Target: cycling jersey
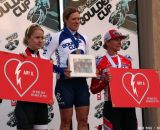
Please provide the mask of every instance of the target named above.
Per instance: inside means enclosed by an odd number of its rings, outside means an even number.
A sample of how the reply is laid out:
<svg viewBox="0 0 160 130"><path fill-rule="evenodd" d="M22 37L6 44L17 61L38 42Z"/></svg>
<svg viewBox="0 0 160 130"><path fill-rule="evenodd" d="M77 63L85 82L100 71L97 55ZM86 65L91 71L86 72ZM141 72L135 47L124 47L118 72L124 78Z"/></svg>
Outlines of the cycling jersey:
<svg viewBox="0 0 160 130"><path fill-rule="evenodd" d="M108 68L112 67L123 68L131 68L131 61L125 57L121 55L116 55L107 57L107 53L106 55L102 57L102 58L97 64L97 68L101 75L96 78L93 78L91 84L91 92L95 94L103 90L104 90L104 96L105 102L103 108L103 125L105 130L121 130L119 129L126 130L136 130L137 128L137 121L135 112L135 108L118 108L112 107L111 97L109 87L109 83L105 81L105 73L109 72L108 71ZM129 116L129 121L128 119Z"/></svg>
<svg viewBox="0 0 160 130"><path fill-rule="evenodd" d="M79 54L88 54L89 50L89 45L85 36L80 34L77 32L73 32L67 28L64 28L63 30L55 34L52 39L48 46L45 49L47 50L44 52L44 56L48 58L51 58L52 54L55 53L57 62L57 65L54 65L54 70L57 74L58 72L57 79L57 80L55 88L55 93L60 109L68 108L72 108L73 106L78 107L85 106L89 106L90 103L89 100L90 95L88 85L86 79L86 78L79 77L77 78L64 78L64 69L68 67L68 58L69 54Z"/></svg>
<svg viewBox="0 0 160 130"><path fill-rule="evenodd" d="M48 46L46 47L46 51L44 52L44 56L48 58L51 58L52 54L55 53L57 62L57 66L54 66L54 69L56 73L63 73L63 69L68 67L68 55L71 54L75 54L77 49L80 51L80 54L88 54L89 50L89 44L88 44L86 36L83 35L78 33L79 32L73 32L68 29L69 28L64 28L63 30L55 34L52 39ZM78 42L78 46L76 46L74 40ZM75 35L73 36L72 37L75 39L71 39L71 36L71 35Z"/></svg>
<svg viewBox="0 0 160 130"><path fill-rule="evenodd" d="M104 89L104 95L105 101L111 100L110 98L110 94L109 87L108 83L105 83L105 79L104 78L108 68L112 67L112 66L108 59L106 55L102 57L97 64L97 68L100 74L101 75L96 78L93 78L91 84L91 92L95 94L96 93L98 93ZM131 68L131 61L125 57L121 55L117 54L119 55L116 55L112 56L111 57L111 58L113 61L117 66L118 68L118 60L117 56L120 58L121 64L121 68Z"/></svg>

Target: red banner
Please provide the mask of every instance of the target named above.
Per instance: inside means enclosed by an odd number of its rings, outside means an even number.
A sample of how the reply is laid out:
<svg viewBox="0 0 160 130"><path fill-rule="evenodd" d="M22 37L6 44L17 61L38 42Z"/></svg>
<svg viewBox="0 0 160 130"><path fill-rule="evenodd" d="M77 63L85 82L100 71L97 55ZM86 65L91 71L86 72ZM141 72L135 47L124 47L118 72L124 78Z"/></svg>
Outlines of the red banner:
<svg viewBox="0 0 160 130"><path fill-rule="evenodd" d="M111 93L112 103L114 107L160 107L160 87L158 84L159 80L158 77L158 73L156 70L146 69L122 69L112 68L109 70L112 76L110 83L110 89Z"/></svg>
<svg viewBox="0 0 160 130"><path fill-rule="evenodd" d="M53 72L52 65L49 60L40 59L40 58L27 57L23 57L17 54L8 53L0 51L0 58L1 56L0 65L0 98L4 99L17 100L35 102L47 103L51 102L52 98L53 88L52 89L53 83Z"/></svg>

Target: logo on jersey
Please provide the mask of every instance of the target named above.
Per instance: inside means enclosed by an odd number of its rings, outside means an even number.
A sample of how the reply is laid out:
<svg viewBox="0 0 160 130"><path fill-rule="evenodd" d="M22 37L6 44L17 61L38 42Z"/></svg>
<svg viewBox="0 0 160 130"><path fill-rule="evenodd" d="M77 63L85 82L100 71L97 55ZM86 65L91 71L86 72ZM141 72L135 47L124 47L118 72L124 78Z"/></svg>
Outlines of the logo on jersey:
<svg viewBox="0 0 160 130"><path fill-rule="evenodd" d="M73 42L69 42L62 45L63 48L68 48L70 50L76 49L76 48Z"/></svg>

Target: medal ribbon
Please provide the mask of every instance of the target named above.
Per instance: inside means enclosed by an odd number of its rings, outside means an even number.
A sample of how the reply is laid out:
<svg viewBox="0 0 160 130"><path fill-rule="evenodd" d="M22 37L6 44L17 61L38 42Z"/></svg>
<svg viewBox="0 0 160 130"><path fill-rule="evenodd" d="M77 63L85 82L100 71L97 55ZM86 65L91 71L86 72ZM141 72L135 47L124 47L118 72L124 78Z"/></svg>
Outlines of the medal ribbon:
<svg viewBox="0 0 160 130"><path fill-rule="evenodd" d="M66 32L67 35L69 36L77 49L79 45L79 42L78 42L79 40L78 40L78 37L76 37L77 39L75 39L71 32L68 30L68 28L65 27L63 30ZM77 33L77 32L76 33ZM78 34L77 35L78 35Z"/></svg>
<svg viewBox="0 0 160 130"><path fill-rule="evenodd" d="M122 63L119 56L118 57L118 53L116 56L118 60L118 65L115 64L111 57L108 53L107 51L106 56L107 58L113 68L121 68L122 67Z"/></svg>

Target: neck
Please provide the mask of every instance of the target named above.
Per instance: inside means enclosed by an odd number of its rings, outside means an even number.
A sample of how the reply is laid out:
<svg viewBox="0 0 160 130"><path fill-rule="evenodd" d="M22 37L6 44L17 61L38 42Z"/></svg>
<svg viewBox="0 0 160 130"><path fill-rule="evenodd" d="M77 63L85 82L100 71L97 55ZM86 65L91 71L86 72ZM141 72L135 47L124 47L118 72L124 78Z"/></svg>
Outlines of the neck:
<svg viewBox="0 0 160 130"><path fill-rule="evenodd" d="M110 56L117 55L118 54L117 51L115 51L108 49L107 51Z"/></svg>
<svg viewBox="0 0 160 130"><path fill-rule="evenodd" d="M38 52L38 48L37 50L31 49L33 48L28 47L29 51L33 54L37 54Z"/></svg>
<svg viewBox="0 0 160 130"><path fill-rule="evenodd" d="M74 34L78 31L72 30L71 29L67 27L69 31L73 34Z"/></svg>

